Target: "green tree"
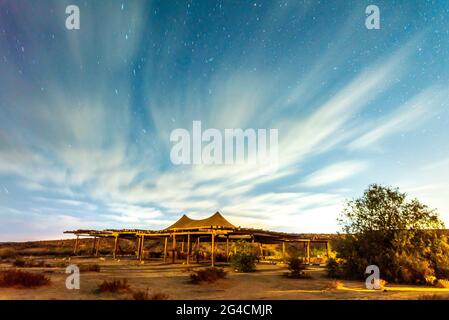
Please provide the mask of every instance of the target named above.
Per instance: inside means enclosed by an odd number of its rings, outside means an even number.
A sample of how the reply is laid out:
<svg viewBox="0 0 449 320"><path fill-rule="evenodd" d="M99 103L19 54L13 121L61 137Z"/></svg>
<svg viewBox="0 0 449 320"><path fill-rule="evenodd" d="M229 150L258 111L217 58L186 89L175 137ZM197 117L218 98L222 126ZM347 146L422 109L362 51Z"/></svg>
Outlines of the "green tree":
<svg viewBox="0 0 449 320"><path fill-rule="evenodd" d="M449 258L446 250L448 246L446 236L440 231L445 227L435 210L430 209L416 199L409 200L406 194L399 191L399 189L374 184L369 186L361 198L348 201L338 220L345 234L336 246L337 257L343 260L343 269L346 276L358 278L364 277L365 268L372 263L380 267L381 277L391 282L424 283L435 277L449 277Z"/></svg>

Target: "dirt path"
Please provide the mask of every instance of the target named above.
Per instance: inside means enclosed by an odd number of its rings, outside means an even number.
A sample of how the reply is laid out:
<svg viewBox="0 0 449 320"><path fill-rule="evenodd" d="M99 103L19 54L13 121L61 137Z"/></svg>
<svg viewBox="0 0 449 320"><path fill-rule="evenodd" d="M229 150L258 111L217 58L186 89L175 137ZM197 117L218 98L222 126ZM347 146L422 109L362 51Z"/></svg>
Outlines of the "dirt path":
<svg viewBox="0 0 449 320"><path fill-rule="evenodd" d="M282 275L286 272L285 266L259 264L256 272L245 274L234 273L229 267L224 267L228 272L227 278L208 284L189 284L189 276L192 271L206 266L194 265L189 266L181 264L171 265L158 262L146 262L142 264L135 260L123 260L117 261L110 259L102 260L95 258L75 258L69 262L77 265L96 264L100 265L100 272L81 272L81 290L69 290L64 286L67 275L64 268L23 268L32 272L44 272L51 280L51 284L45 287L33 289L0 288L0 299L132 299L132 293L110 294L93 292L103 280L127 279L133 291L149 289L153 293L163 293L168 295L170 299L198 299L202 300L209 299L416 299L424 295L434 294L444 296L449 296L449 289L440 289L429 287L388 285L386 291L375 291L365 290L363 282L347 281L342 281L343 286L338 289L326 289L332 281L325 277L325 271L318 267L310 267L308 271L312 279L289 279ZM4 263L0 265L0 270L10 269L12 265ZM54 263L63 262L63 260L51 258L47 262Z"/></svg>

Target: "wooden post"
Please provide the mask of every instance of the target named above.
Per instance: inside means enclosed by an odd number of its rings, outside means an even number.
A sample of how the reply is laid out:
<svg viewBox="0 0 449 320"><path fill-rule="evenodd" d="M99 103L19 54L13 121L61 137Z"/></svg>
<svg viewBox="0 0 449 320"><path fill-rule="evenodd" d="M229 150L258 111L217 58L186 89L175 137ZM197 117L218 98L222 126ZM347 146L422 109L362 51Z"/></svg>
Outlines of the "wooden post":
<svg viewBox="0 0 449 320"><path fill-rule="evenodd" d="M184 253L184 238L181 243L181 253Z"/></svg>
<svg viewBox="0 0 449 320"><path fill-rule="evenodd" d="M215 263L214 259L215 257L214 258L215 251L214 253L215 249L215 234L213 233L211 233L211 266L214 267Z"/></svg>
<svg viewBox="0 0 449 320"><path fill-rule="evenodd" d="M140 253L141 241L141 237L137 237L137 243L136 254L136 258L139 259L140 259Z"/></svg>
<svg viewBox="0 0 449 320"><path fill-rule="evenodd" d="M307 264L310 264L310 241L311 240L307 241Z"/></svg>
<svg viewBox="0 0 449 320"><path fill-rule="evenodd" d="M113 259L117 258L116 257L117 250L118 240L118 235L115 236L114 244Z"/></svg>
<svg viewBox="0 0 449 320"><path fill-rule="evenodd" d="M326 253L328 260L330 256L330 245L329 241L326 241Z"/></svg>
<svg viewBox="0 0 449 320"><path fill-rule="evenodd" d="M200 253L199 255L200 247L200 238L198 235L197 242L196 253L197 251L196 258L198 264L200 260Z"/></svg>
<svg viewBox="0 0 449 320"><path fill-rule="evenodd" d="M141 238L140 245L139 258L140 262L143 258L144 254L144 245L145 237L144 234Z"/></svg>
<svg viewBox="0 0 449 320"><path fill-rule="evenodd" d="M98 256L99 253L100 243L101 238L99 236L97 239L97 244L96 249L95 256Z"/></svg>
<svg viewBox="0 0 449 320"><path fill-rule="evenodd" d="M229 235L227 235L226 238L226 261L229 262Z"/></svg>
<svg viewBox="0 0 449 320"><path fill-rule="evenodd" d="M175 258L176 252L176 237L174 233L172 236L173 237L172 248L172 263L174 264L176 260L176 256Z"/></svg>
<svg viewBox="0 0 449 320"><path fill-rule="evenodd" d="M77 235L77 237L75 241L74 249L74 253L75 255L77 254L78 246L79 239L79 235Z"/></svg>
<svg viewBox="0 0 449 320"><path fill-rule="evenodd" d="M164 252L164 263L166 263L167 253L168 241L168 237L165 237Z"/></svg>
<svg viewBox="0 0 449 320"><path fill-rule="evenodd" d="M187 263L186 261L187 265L190 263L190 248L191 250L190 243L191 245L190 240L190 233L188 233L187 236Z"/></svg>
<svg viewBox="0 0 449 320"><path fill-rule="evenodd" d="M92 249L91 254L94 255L95 253L95 251L97 239L95 236L93 239Z"/></svg>
<svg viewBox="0 0 449 320"><path fill-rule="evenodd" d="M282 256L283 260L285 260L286 254L286 250L285 241L282 241Z"/></svg>

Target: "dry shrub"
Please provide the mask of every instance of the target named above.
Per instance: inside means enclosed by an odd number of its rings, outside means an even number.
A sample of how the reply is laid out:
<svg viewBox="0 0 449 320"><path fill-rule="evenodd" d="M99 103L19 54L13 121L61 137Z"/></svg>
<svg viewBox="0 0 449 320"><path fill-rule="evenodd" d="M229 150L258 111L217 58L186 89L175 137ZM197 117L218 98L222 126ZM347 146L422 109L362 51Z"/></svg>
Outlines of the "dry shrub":
<svg viewBox="0 0 449 320"><path fill-rule="evenodd" d="M298 279L305 278L310 278L310 275L304 271L306 268L303 259L299 258L298 253L296 252L292 252L287 260L288 268L291 272L287 273L287 277L292 278Z"/></svg>
<svg viewBox="0 0 449 320"><path fill-rule="evenodd" d="M50 279L42 274L37 274L19 270L7 270L0 273L0 287L11 287L28 288L32 288L47 285L50 283Z"/></svg>
<svg viewBox="0 0 449 320"><path fill-rule="evenodd" d="M334 280L327 284L327 287L326 285L325 290L335 290L342 289L344 286L342 282L337 280Z"/></svg>
<svg viewBox="0 0 449 320"><path fill-rule="evenodd" d="M431 275L430 276L426 276L425 279L425 283L428 285L435 285L435 283L437 280L437 278L435 276Z"/></svg>
<svg viewBox="0 0 449 320"><path fill-rule="evenodd" d="M97 264L86 264L84 265L80 265L79 268L81 272L100 272L100 266Z"/></svg>
<svg viewBox="0 0 449 320"><path fill-rule="evenodd" d="M435 287L440 288L449 288L449 280L445 279L437 279L435 283Z"/></svg>
<svg viewBox="0 0 449 320"><path fill-rule="evenodd" d="M386 280L382 279L380 279L379 282L380 286L380 290L384 290L386 287L388 283Z"/></svg>
<svg viewBox="0 0 449 320"><path fill-rule="evenodd" d="M148 289L144 291L144 290L135 291L133 294L133 299L136 300L168 300L169 298L170 297L166 294L160 292L151 294Z"/></svg>
<svg viewBox="0 0 449 320"><path fill-rule="evenodd" d="M225 278L227 273L223 270L225 269L212 267L210 268L203 269L195 272L190 275L190 279L192 283L209 282L214 282L219 279Z"/></svg>
<svg viewBox="0 0 449 320"><path fill-rule="evenodd" d="M328 277L333 279L342 278L344 274L343 266L340 260L338 260L334 258L329 258L326 265L327 275Z"/></svg>
<svg viewBox="0 0 449 320"><path fill-rule="evenodd" d="M118 293L123 292L130 291L130 287L127 279L125 279L121 280L115 279L111 281L104 280L103 283L99 284L97 289L94 291L97 293L103 293L107 292L114 293Z"/></svg>
<svg viewBox="0 0 449 320"><path fill-rule="evenodd" d="M13 262L13 266L23 268L33 268L42 267L46 267L44 261L25 260L21 259L17 259Z"/></svg>
<svg viewBox="0 0 449 320"><path fill-rule="evenodd" d="M14 250L10 248L4 248L0 249L0 259L4 259L13 258L17 255L16 254L15 250Z"/></svg>

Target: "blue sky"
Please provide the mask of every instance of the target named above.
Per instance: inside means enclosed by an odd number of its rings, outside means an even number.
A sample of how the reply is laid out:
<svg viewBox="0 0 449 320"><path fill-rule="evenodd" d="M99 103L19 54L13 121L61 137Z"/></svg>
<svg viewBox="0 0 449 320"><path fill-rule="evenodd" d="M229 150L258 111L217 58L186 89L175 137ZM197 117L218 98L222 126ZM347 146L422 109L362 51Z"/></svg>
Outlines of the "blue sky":
<svg viewBox="0 0 449 320"><path fill-rule="evenodd" d="M335 232L339 229L335 220L345 200L359 196L370 183L379 183L396 186L439 211L445 222L449 224L449 40L449 3L442 1L130 1L18 1L0 0L0 241L61 238L64 230L82 228L164 228L184 213L194 218L203 218L218 210L236 225L294 232ZM249 166L174 166L170 161L170 132L177 128L191 128L193 120L201 120L204 128L277 128L279 132L279 170L273 175L261 175ZM65 28L65 6L77 4L81 12L81 30L70 31ZM381 15L381 30L365 29L365 7L370 4L379 5Z"/></svg>

